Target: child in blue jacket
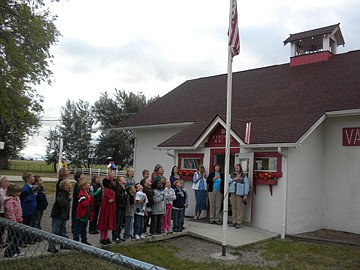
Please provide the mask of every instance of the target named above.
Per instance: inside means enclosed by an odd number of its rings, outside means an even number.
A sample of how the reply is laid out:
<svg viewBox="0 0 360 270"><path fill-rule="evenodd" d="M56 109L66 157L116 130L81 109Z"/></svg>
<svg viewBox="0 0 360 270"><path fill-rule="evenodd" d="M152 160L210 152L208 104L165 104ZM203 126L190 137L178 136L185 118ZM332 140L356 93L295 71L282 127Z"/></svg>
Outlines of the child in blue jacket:
<svg viewBox="0 0 360 270"><path fill-rule="evenodd" d="M25 183L22 189L21 188L20 198L23 215L23 224L30 226L32 221L33 215L34 214L37 207L36 199L37 187L38 186L33 186L34 178L33 174L29 172L27 172L23 174L22 178ZM32 238L27 234L23 234L22 240L20 246L23 246L27 244L33 244L34 242Z"/></svg>

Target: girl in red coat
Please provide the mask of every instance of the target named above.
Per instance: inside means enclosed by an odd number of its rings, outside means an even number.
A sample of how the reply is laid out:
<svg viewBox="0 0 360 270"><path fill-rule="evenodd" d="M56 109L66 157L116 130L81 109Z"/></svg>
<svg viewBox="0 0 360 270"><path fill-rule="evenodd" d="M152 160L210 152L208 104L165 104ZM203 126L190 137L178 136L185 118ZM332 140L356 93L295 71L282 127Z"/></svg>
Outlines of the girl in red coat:
<svg viewBox="0 0 360 270"><path fill-rule="evenodd" d="M111 189L114 183L109 177L104 178L102 183L104 188L104 192L102 202L100 209L99 219L98 224L98 229L100 232L100 242L103 246L107 246L112 243L108 237L108 231L116 229L116 209L115 196L115 192Z"/></svg>
<svg viewBox="0 0 360 270"><path fill-rule="evenodd" d="M93 217L93 203L94 199L90 192L90 184L88 180L84 179L79 181L78 185L80 190L77 198L78 202L76 212L76 221L74 224L74 240L79 242L79 236L81 236L81 242L88 245L92 245L87 241L87 234L86 230L88 221L92 221Z"/></svg>

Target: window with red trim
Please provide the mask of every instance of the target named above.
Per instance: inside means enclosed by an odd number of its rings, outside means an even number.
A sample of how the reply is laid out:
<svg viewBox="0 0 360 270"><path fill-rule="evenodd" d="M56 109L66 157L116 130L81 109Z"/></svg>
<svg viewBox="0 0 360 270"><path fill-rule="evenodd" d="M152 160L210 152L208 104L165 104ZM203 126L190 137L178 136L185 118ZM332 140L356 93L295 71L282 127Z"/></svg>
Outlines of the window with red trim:
<svg viewBox="0 0 360 270"><path fill-rule="evenodd" d="M192 180L193 176L197 169L198 165L203 164L203 162L204 154L178 154L178 162L179 174L183 176L181 177L185 180Z"/></svg>
<svg viewBox="0 0 360 270"><path fill-rule="evenodd" d="M274 178L278 178L282 177L282 157L279 153L275 152L268 152L266 153L254 153L254 168L255 176L260 173L267 173L273 175Z"/></svg>

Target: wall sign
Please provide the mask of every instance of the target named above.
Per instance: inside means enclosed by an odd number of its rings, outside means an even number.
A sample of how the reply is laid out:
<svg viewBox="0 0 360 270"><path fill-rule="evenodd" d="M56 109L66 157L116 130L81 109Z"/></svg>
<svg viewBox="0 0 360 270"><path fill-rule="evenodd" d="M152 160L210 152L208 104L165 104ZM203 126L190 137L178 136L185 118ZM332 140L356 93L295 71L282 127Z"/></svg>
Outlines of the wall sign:
<svg viewBox="0 0 360 270"><path fill-rule="evenodd" d="M360 127L355 127L353 128L343 128L343 146L360 146Z"/></svg>

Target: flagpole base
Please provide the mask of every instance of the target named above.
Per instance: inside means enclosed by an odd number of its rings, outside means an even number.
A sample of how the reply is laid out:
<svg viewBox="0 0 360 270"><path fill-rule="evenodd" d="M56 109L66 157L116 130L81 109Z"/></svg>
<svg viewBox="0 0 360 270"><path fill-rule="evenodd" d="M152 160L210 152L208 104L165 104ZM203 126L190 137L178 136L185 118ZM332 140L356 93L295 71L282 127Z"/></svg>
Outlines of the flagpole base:
<svg viewBox="0 0 360 270"><path fill-rule="evenodd" d="M226 254L224 257L222 254L223 253L215 253L211 254L211 257L218 260L225 261L231 261L238 260L239 258L239 256L230 254Z"/></svg>

